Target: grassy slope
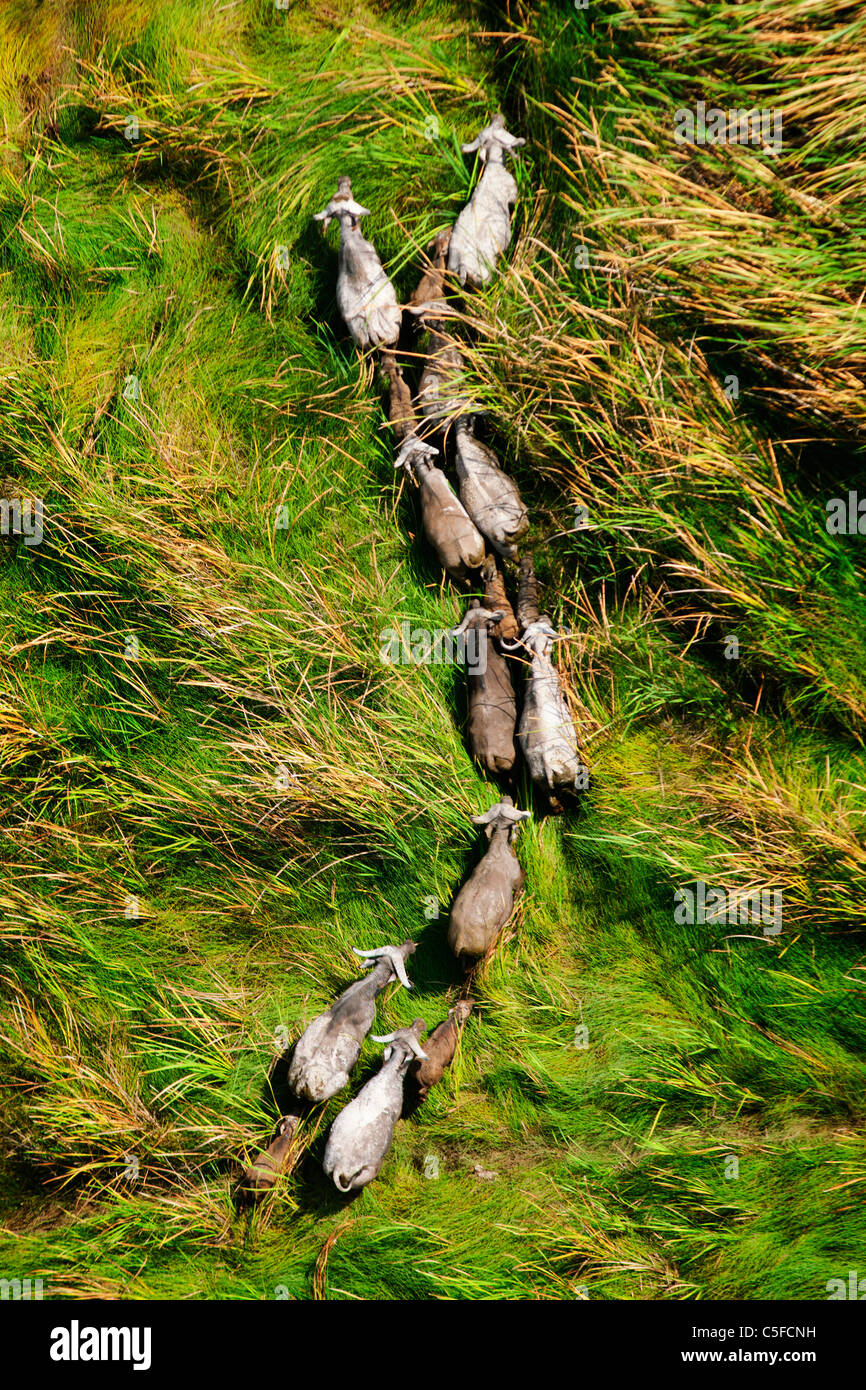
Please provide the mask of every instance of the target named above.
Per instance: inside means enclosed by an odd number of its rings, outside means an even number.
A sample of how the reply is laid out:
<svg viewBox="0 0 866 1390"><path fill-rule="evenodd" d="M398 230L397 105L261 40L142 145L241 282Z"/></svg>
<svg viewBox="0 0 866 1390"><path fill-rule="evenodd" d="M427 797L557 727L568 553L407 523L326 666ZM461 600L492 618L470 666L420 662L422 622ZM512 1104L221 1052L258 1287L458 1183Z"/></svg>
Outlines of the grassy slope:
<svg viewBox="0 0 866 1390"><path fill-rule="evenodd" d="M807 333L822 398L792 392L782 350L799 351L790 250L819 235L829 256L816 315L823 324L851 259L839 229L818 229L786 188L801 188L796 143L774 205L757 208L739 151L695 157L683 219L715 185L749 216L771 218L760 274L778 296L766 330L718 270L691 299L675 256L652 266L646 227L667 247L657 193L680 157L665 134L668 110L708 91L698 43L672 78L646 53L642 23L696 24L672 7L637 6L623 29L552 5L475 15L443 5L310 4L285 17L268 4L134 3L44 6L41 30L4 15L2 40L13 78L3 95L0 406L4 484L46 499L44 544L6 549L2 571L4 1067L4 1270L45 1275L54 1294L156 1297L575 1297L818 1297L863 1247L862 868L864 657L862 542L825 536L822 498L854 472L858 433L849 380L826 375L835 329ZM530 501L538 539L567 527L575 500L589 506L592 531L551 542L541 568L559 619L577 635L562 651L590 738L595 781L579 815L532 824L521 843L528 887L516 921L483 974L458 1065L398 1137L382 1178L345 1209L316 1168L335 1103L309 1128L310 1153L256 1217L235 1217L229 1198L232 1160L269 1133L266 1075L284 1028L291 1040L355 973L349 948L414 934L416 997L391 994L379 1024L441 1018L458 980L444 941L444 912L474 852L468 815L490 801L459 740L460 682L449 667L382 667L377 633L402 619L444 628L459 610L420 544L413 498L397 493L374 380L352 353L334 307L335 245L309 223L345 170L372 214L368 228L403 296L414 283L416 249L461 206L472 173L455 151L498 103L532 141L518 169L523 194L512 271L472 304L479 385L497 404L497 440ZM726 939L735 928L676 925L672 889L699 876L727 886L783 886L787 924L779 940ZM819 178L854 218L858 171L835 171L825 150ZM589 238L617 275L573 271L571 246ZM718 353L751 381L734 410L720 391ZM614 164L602 157L624 103L644 166L620 132ZM746 242L733 240L719 264L742 268ZM478 38L480 24L521 34L513 43ZM741 635L741 661L720 655L728 632ZM128 375L141 378L140 401L122 399ZM139 143L121 138L130 114L139 114ZM856 372L863 333L841 363ZM354 1086L377 1065L369 1045ZM600 136L582 145L587 108ZM423 138L435 112L441 140Z"/></svg>

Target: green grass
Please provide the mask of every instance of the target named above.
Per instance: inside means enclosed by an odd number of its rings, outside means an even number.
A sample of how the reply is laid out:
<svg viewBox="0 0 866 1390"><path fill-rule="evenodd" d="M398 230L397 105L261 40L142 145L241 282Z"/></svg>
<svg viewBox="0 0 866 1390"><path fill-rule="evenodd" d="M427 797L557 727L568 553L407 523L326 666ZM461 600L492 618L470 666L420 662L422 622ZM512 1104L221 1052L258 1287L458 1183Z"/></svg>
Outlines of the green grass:
<svg viewBox="0 0 866 1390"><path fill-rule="evenodd" d="M3 1273L46 1277L49 1297L276 1298L819 1298L864 1248L863 845L866 669L863 538L828 536L823 503L862 478L862 164L848 137L863 122L855 11L800 6L780 39L770 5L573 7L306 4L285 15L266 3L58 3L6 6L0 22L0 452L1 495L43 498L46 536L38 547L0 539L0 863ZM423 543L412 491L395 479L377 375L352 349L335 307L336 237L311 222L345 171L372 215L365 224L404 300L418 277L418 253L463 205L473 174L458 149L499 106L529 143L515 166L521 191L509 268L465 305L467 356L497 446L531 509L537 568L554 618L570 636L558 649L594 774L581 808L522 831L526 894L472 991L479 1002L453 1069L398 1135L381 1177L346 1208L320 1173L326 1132L345 1095L304 1123L304 1156L257 1212L237 1214L230 1195L238 1164L265 1141L276 1118L267 1077L278 1052L357 974L351 949L414 936L413 995L388 991L376 1030L443 1017L461 982L445 942L446 910L476 851L470 817L492 798L462 745L463 684L452 666L383 666L378 633L391 625L450 626L460 610ZM741 148L686 150L672 144L672 111L698 100L786 107L786 150L772 170ZM782 889L785 930L675 921L673 891L701 879L733 890ZM348 1095L373 1073L379 1048L368 1042ZM845 102L820 85L831 63L845 72ZM590 530L569 535L575 502L588 507ZM579 243L591 247L592 270L574 268Z"/></svg>

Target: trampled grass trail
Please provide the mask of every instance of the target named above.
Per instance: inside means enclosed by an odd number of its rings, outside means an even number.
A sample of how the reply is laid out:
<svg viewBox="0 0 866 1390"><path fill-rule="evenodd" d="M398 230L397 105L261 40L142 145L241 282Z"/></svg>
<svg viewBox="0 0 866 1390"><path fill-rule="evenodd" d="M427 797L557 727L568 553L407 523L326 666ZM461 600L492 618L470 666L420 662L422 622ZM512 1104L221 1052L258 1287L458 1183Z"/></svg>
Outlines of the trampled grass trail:
<svg viewBox="0 0 866 1390"><path fill-rule="evenodd" d="M0 498L43 502L43 539L0 538L0 666L3 1272L45 1279L47 1297L424 1299L821 1298L863 1251L865 664L864 535L828 530L827 503L863 488L863 18L854 4L717 6L637 0L625 6L306 3L60 0L49 6L6 5L0 18ZM383 665L383 629L453 627L461 609L422 540L414 495L395 477L379 379L350 343L335 306L336 243L311 221L345 172L371 215L364 224L405 304L424 249L466 202L473 174L460 149L499 108L528 143L513 166L521 189L511 253L490 288L466 299L466 355L497 451L528 502L537 570L566 641L557 645L594 776L578 812L527 823L518 851L528 876L518 912L483 971L455 1066L398 1134L381 1176L346 1208L319 1168L330 1119L379 1064L368 1042L349 1089L304 1126L304 1156L257 1211L237 1213L231 1195L238 1166L267 1140L276 1116L268 1080L275 1059L358 973L351 949L414 937L413 994L388 992L375 1031L443 1018L461 983L445 939L448 907L476 853L471 817L492 800L463 743L464 681L454 665ZM676 143L675 114L707 107L782 111L782 145ZM740 898L781 894L781 932L738 918ZM700 883L726 893L725 917L684 911Z"/></svg>

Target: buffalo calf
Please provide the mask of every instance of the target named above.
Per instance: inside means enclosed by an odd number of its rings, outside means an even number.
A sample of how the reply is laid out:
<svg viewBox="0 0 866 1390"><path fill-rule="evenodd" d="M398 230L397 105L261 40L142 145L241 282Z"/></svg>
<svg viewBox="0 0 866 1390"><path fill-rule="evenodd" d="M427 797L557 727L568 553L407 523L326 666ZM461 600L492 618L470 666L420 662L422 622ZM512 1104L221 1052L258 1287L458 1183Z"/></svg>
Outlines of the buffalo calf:
<svg viewBox="0 0 866 1390"><path fill-rule="evenodd" d="M440 1082L445 1071L450 1065L455 1055L462 1027L474 1007L474 1000L468 998L459 1001L449 1012L447 1018L435 1028L422 1044L427 1057L412 1062L409 1073L409 1078L419 1101L423 1101L432 1087Z"/></svg>

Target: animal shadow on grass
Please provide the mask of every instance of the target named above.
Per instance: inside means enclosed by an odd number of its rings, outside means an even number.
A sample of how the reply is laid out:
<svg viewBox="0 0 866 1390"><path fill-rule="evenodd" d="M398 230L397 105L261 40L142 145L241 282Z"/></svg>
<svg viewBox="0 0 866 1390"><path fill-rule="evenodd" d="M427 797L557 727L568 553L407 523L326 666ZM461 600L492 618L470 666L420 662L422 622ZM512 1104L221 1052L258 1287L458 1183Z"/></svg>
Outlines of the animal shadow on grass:
<svg viewBox="0 0 866 1390"><path fill-rule="evenodd" d="M299 1204L305 1211L321 1216L331 1215L345 1210L364 1194L365 1188L344 1194L339 1192L323 1171L322 1160L328 1131L319 1137L315 1146L304 1153L295 1172L295 1194Z"/></svg>

